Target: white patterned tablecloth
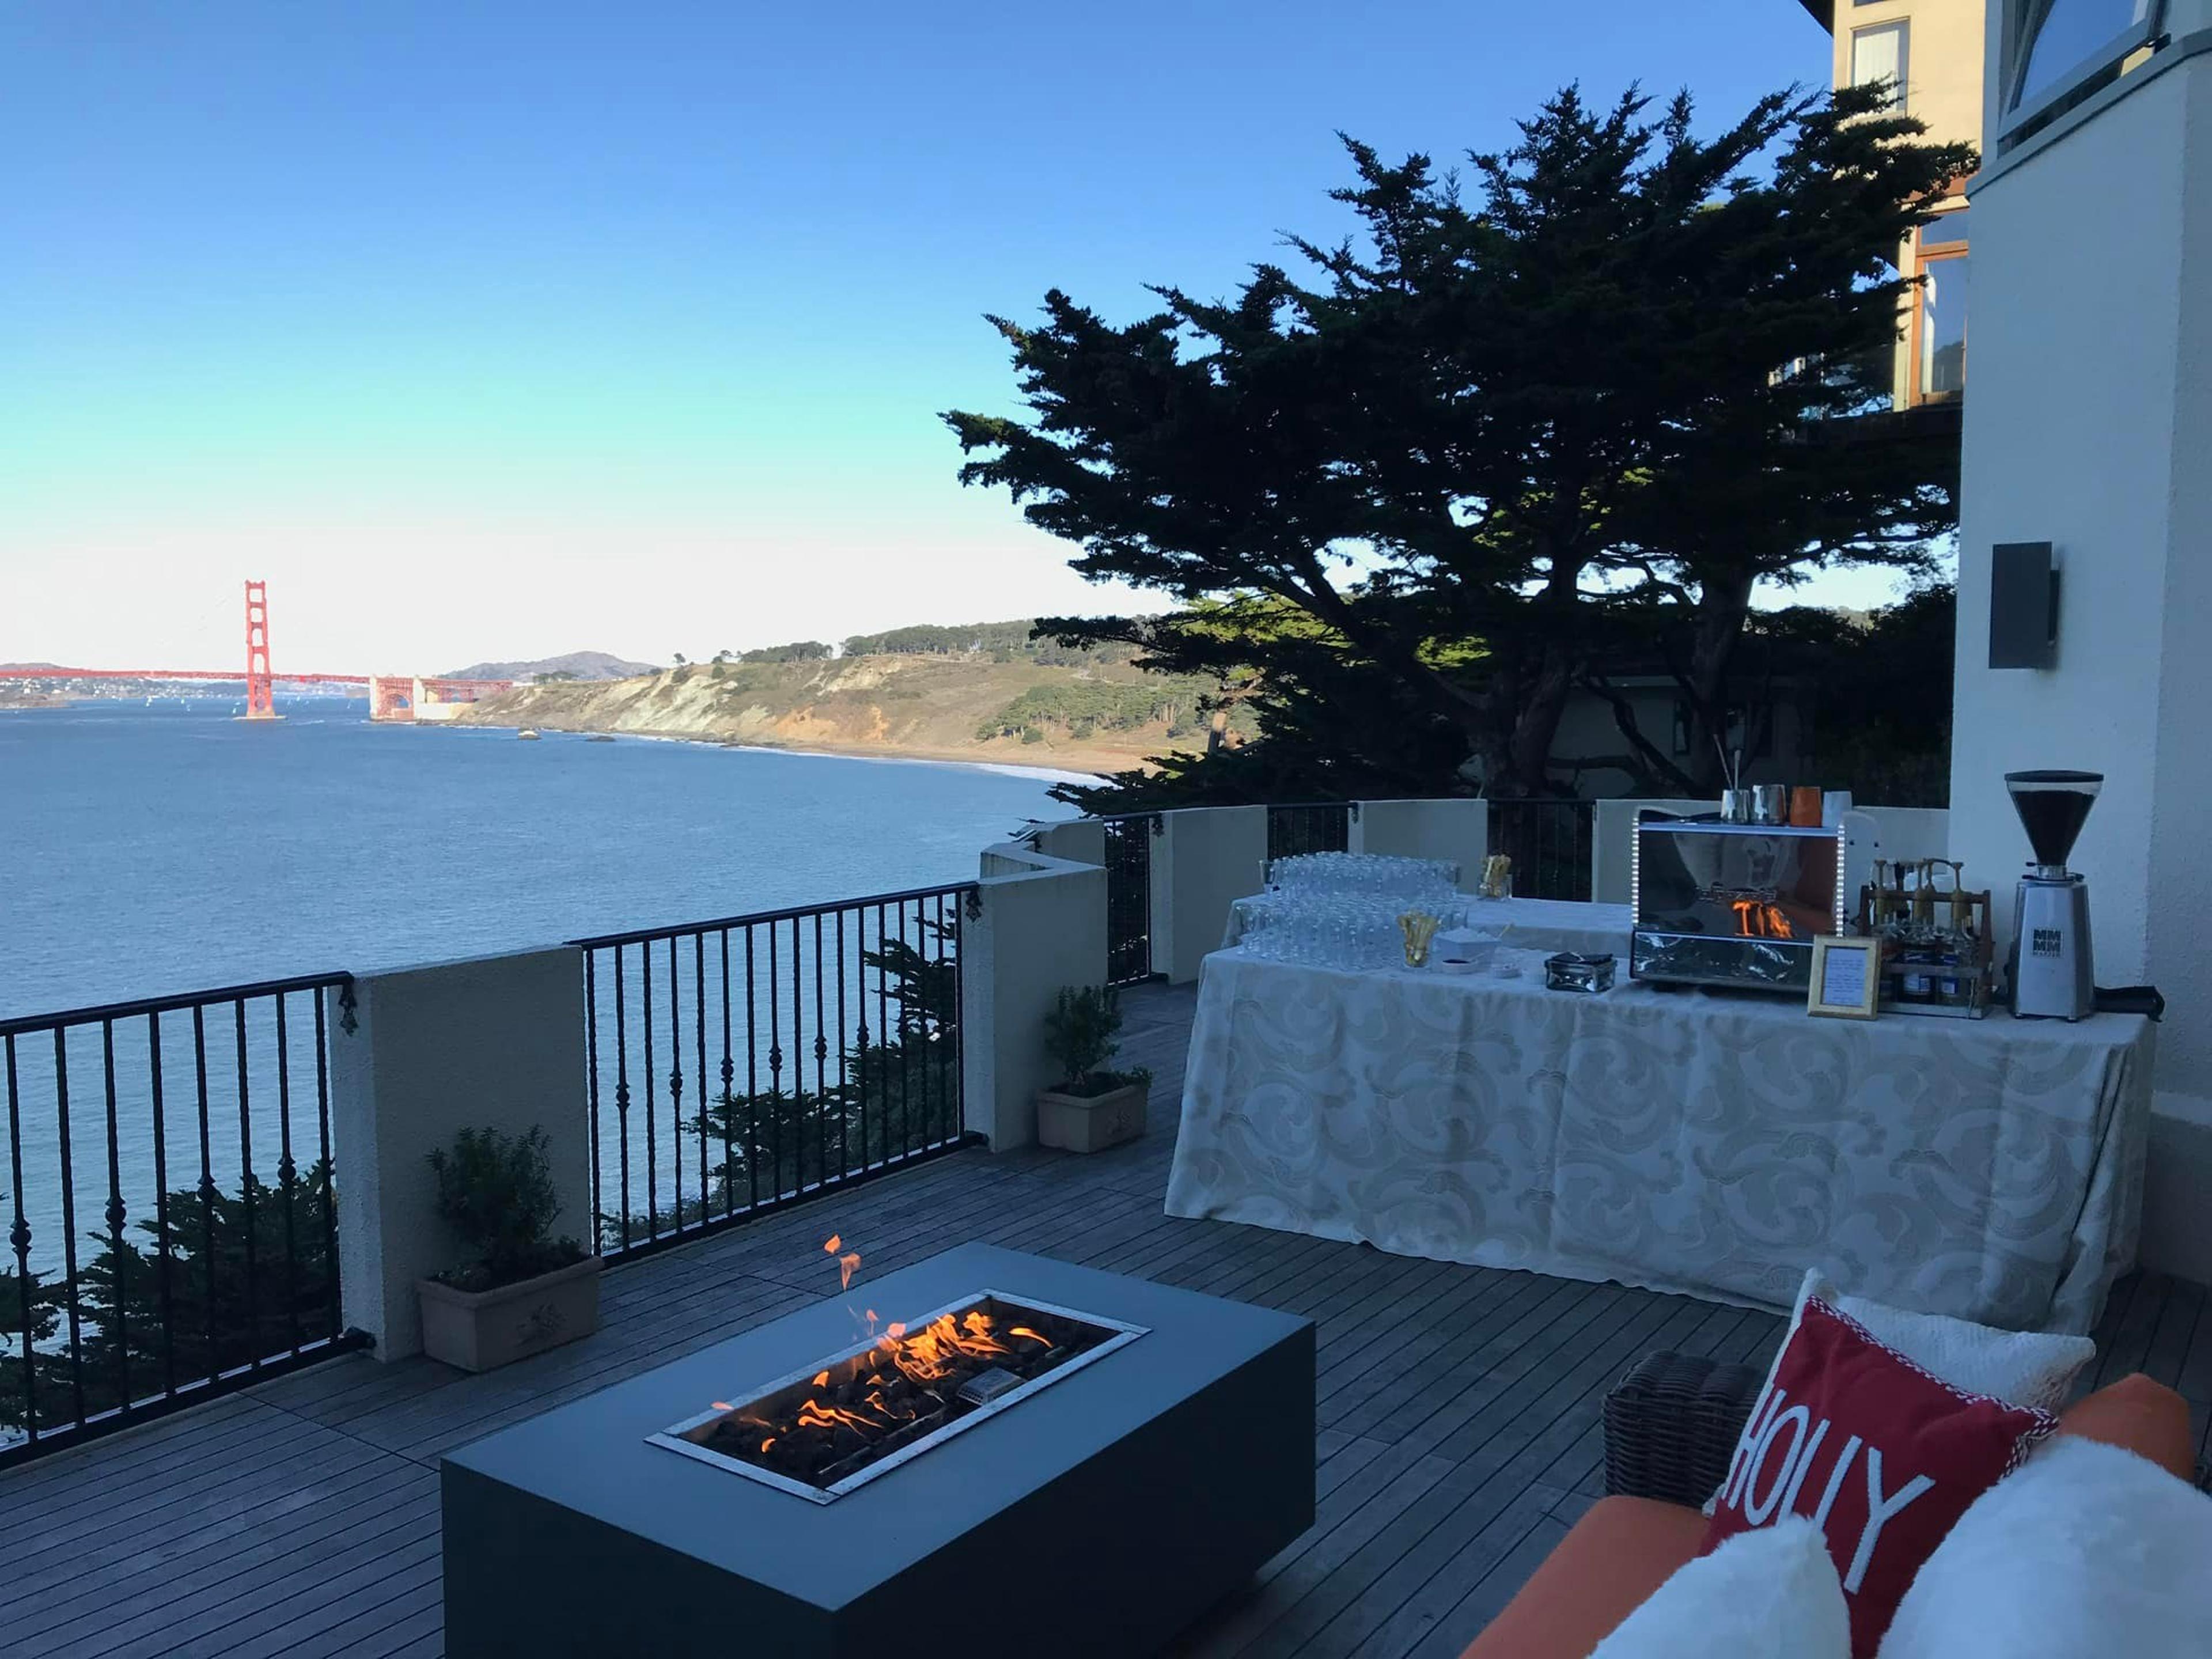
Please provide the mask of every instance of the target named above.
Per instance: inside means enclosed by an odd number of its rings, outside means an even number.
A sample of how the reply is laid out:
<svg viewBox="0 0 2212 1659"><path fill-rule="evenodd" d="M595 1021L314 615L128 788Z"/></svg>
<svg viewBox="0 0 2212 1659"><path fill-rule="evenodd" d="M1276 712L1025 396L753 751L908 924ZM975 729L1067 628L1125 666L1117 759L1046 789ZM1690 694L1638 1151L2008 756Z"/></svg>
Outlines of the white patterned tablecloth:
<svg viewBox="0 0 2212 1659"><path fill-rule="evenodd" d="M1232 949L1204 962L1166 1211L1372 1243L1397 1253L1787 1307L1807 1266L1824 1266L1842 1288L1891 1304L2009 1328L2087 1333L2137 1247L2154 1028L2139 1017L2102 1014L2079 1024L1892 1017L1869 1023L1813 1018L1790 1000L1622 987L1597 997L1545 990L1538 954L1526 953L1522 980L1399 971L1356 973L1260 960Z"/></svg>
<svg viewBox="0 0 2212 1659"><path fill-rule="evenodd" d="M1516 898L1491 901L1468 900L1468 925L1497 929L1507 945L1547 952L1571 951L1585 954L1613 954L1621 957L1624 971L1633 916L1630 906L1530 898ZM1231 906L1222 943L1224 949L1234 947L1279 895L1261 894L1236 901Z"/></svg>

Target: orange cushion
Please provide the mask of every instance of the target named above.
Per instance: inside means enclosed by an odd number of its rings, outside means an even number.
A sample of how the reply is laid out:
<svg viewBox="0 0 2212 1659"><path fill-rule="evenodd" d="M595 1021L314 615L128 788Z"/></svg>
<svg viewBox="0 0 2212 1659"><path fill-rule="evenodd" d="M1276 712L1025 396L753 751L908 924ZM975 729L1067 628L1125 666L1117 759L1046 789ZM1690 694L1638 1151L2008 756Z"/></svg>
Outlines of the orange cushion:
<svg viewBox="0 0 2212 1659"><path fill-rule="evenodd" d="M1586 1659L1590 1651L1668 1577L1697 1554L1707 1522L1698 1510L1646 1498L1615 1495L1597 1502L1559 1543L1508 1606L1466 1652L1462 1659Z"/></svg>
<svg viewBox="0 0 2212 1659"><path fill-rule="evenodd" d="M2188 1405L2181 1395L2137 1372L2093 1393L2069 1407L2060 1418L2059 1431L2124 1449L2150 1460L2185 1482L2194 1479L2194 1458Z"/></svg>
<svg viewBox="0 0 2212 1659"><path fill-rule="evenodd" d="M1554 1549L1504 1610L1465 1652L1462 1659L1583 1659L1675 1571L1697 1554L1707 1522L1697 1510L1643 1498L1609 1497L1595 1504ZM2188 1403L2179 1394L2138 1372L2094 1392L2069 1407L2060 1418L2059 1431L2133 1451L2186 1481L2193 1478L2194 1462Z"/></svg>

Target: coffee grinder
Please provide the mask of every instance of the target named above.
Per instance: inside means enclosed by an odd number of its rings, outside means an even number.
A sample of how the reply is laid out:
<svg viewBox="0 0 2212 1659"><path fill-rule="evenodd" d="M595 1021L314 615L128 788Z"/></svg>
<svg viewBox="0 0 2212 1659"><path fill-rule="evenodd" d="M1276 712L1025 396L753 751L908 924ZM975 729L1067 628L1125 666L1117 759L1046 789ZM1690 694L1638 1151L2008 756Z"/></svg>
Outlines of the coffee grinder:
<svg viewBox="0 0 2212 1659"><path fill-rule="evenodd" d="M2101 774L2061 770L2033 770L2005 774L2008 789L2034 853L2034 865L2019 884L2009 969L2016 1017L2080 1020L2094 1012L2094 983L2090 921L2085 878L2066 869L2067 860L2104 780Z"/></svg>

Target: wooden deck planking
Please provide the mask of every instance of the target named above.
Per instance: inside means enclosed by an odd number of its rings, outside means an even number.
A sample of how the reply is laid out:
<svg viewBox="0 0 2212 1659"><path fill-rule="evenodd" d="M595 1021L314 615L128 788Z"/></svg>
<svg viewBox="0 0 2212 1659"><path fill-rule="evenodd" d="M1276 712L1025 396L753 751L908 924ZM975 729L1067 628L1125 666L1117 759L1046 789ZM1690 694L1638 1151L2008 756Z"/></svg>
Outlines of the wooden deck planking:
<svg viewBox="0 0 2212 1659"><path fill-rule="evenodd" d="M1395 1256L1363 1246L1163 1214L1192 998L1186 989L1130 992L1124 1059L1155 1071L1152 1132L1138 1143L1088 1159L1042 1152L956 1154L609 1271L603 1328L594 1338L502 1371L472 1378L420 1359L387 1366L353 1355L0 1477L0 1632L9 1654L49 1659L435 1659L441 1650L435 1467L441 1451L819 1299L832 1273L819 1244L833 1231L864 1255L863 1279L974 1238L1303 1313L1317 1322L1317 1523L1176 1645L1182 1655L1310 1659L1449 1659L1486 1623L1603 1488L1603 1393L1638 1353L1663 1346L1758 1364L1770 1355L1782 1325L1773 1316L1680 1297ZM2202 1429L2212 1396L2212 1327L2203 1289L2145 1273L2118 1287L2100 1330L2100 1376L2142 1367L2190 1394Z"/></svg>

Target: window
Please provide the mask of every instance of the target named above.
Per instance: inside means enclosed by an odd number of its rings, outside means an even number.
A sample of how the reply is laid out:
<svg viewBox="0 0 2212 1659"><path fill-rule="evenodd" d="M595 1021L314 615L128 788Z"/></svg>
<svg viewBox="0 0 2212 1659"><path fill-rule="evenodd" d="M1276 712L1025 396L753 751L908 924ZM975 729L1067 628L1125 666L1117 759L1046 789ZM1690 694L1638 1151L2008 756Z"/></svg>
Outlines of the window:
<svg viewBox="0 0 2212 1659"><path fill-rule="evenodd" d="M1919 322L1919 390L1923 399L1942 399L1959 395L1964 389L1966 369L1966 317L1970 271L1968 257L1963 251L1956 255L1924 261Z"/></svg>
<svg viewBox="0 0 2212 1659"><path fill-rule="evenodd" d="M2011 137L2021 137L2142 61L2160 27L2162 0L2014 0L2015 54L2008 68L2007 123Z"/></svg>
<svg viewBox="0 0 2212 1659"><path fill-rule="evenodd" d="M2151 0L2044 0L2035 9L2015 103L2035 100L2148 20Z"/></svg>
<svg viewBox="0 0 2212 1659"><path fill-rule="evenodd" d="M1893 86L1892 108L1902 113L1906 106L1908 25L1903 21L1854 30L1850 39L1850 84L1856 87L1886 80Z"/></svg>
<svg viewBox="0 0 2212 1659"><path fill-rule="evenodd" d="M1962 246L1967 241L1967 226L1971 210L1960 208L1942 213L1922 228L1919 234L1919 244L1923 252L1954 245Z"/></svg>
<svg viewBox="0 0 2212 1659"><path fill-rule="evenodd" d="M1970 276L1967 230L1970 210L1959 209L1939 215L1917 232L1918 272L1922 280L1911 325L1914 368L1911 402L1942 401L1957 397L1964 392Z"/></svg>

